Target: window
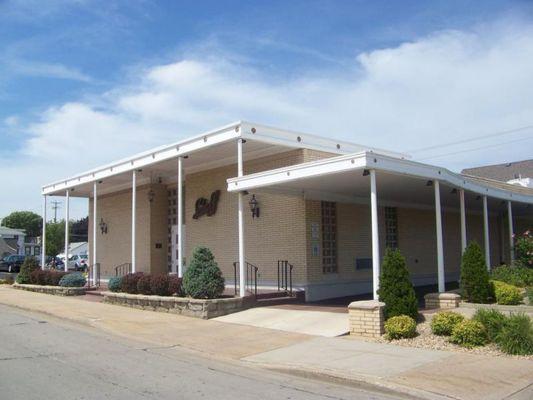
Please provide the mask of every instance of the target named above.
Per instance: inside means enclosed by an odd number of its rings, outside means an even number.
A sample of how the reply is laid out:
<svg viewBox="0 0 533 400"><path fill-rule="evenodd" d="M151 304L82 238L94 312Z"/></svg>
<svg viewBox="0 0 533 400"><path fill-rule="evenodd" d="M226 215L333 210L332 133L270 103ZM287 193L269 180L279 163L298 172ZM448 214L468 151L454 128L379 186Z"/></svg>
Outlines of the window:
<svg viewBox="0 0 533 400"><path fill-rule="evenodd" d="M385 227L386 233L385 244L386 248L397 249L398 247L398 232L397 211L397 207L385 207Z"/></svg>
<svg viewBox="0 0 533 400"><path fill-rule="evenodd" d="M25 246L25 255L30 256L31 254L31 247L29 246Z"/></svg>
<svg viewBox="0 0 533 400"><path fill-rule="evenodd" d="M40 246L35 246L34 249L34 254L35 256L40 255Z"/></svg>
<svg viewBox="0 0 533 400"><path fill-rule="evenodd" d="M321 202L322 226L322 259L323 273L336 273L338 268L337 267L337 222L336 203L332 202Z"/></svg>

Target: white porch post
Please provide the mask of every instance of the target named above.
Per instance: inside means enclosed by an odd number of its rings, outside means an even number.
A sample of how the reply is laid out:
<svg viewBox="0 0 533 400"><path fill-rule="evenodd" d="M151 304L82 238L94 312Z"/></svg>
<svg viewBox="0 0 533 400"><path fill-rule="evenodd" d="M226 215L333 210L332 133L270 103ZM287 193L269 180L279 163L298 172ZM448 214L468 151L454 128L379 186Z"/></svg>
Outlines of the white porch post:
<svg viewBox="0 0 533 400"><path fill-rule="evenodd" d="M42 224L42 228L41 249L41 269L45 269L46 257L46 232L47 210L47 196L43 195Z"/></svg>
<svg viewBox="0 0 533 400"><path fill-rule="evenodd" d="M445 283L444 260L443 247L442 224L441 206L440 195L440 184L438 180L434 180L434 185L435 203L436 223L437 252L438 281L438 289L439 293L445 292Z"/></svg>
<svg viewBox="0 0 533 400"><path fill-rule="evenodd" d="M178 163L177 200L178 204L177 208L178 218L178 241L177 245L178 257L178 267L176 272L175 270L175 266L173 266L173 273L177 272L179 277L183 277L183 239L182 235L183 231L183 220L182 216L183 212L183 195L182 191L183 181L183 172L182 157L178 157Z"/></svg>
<svg viewBox="0 0 533 400"><path fill-rule="evenodd" d="M238 192L238 241L239 263L239 296L244 298L245 294L245 259L244 236L244 216L243 212L244 202L244 196L243 192ZM243 139L239 138L237 142L238 175L239 177L243 175Z"/></svg>
<svg viewBox="0 0 533 400"><path fill-rule="evenodd" d="M513 217L512 210L512 205L511 201L507 201L508 218L509 238L509 239L510 261L513 262L515 258L514 245L513 237L514 235Z"/></svg>
<svg viewBox="0 0 533 400"><path fill-rule="evenodd" d="M98 221L97 214L97 183L95 180L93 188L93 221L92 225L93 229L92 246L92 266L93 264L92 272L92 276L93 284L96 285L97 271L96 273L97 253L97 246L96 242L97 238L97 219Z"/></svg>
<svg viewBox="0 0 533 400"><path fill-rule="evenodd" d="M487 196L483 196L483 215L484 237L484 242L485 258L487 270L491 271L490 270L490 264L491 266L490 257L490 250L489 227L488 209L487 200Z"/></svg>
<svg viewBox="0 0 533 400"><path fill-rule="evenodd" d="M131 241L131 272L134 273L136 272L136 171L134 170L132 174L132 216L131 221L132 225L131 230L132 230Z"/></svg>
<svg viewBox="0 0 533 400"><path fill-rule="evenodd" d="M466 221L465 200L465 196L464 189L460 189L459 191L460 199L460 207L461 229L461 245L463 254L467 246L466 225Z"/></svg>
<svg viewBox="0 0 533 400"><path fill-rule="evenodd" d="M373 299L378 301L379 297L378 295L380 272L380 259L379 240L378 215L377 196L376 175L375 170L370 170L371 202L371 220L372 242L372 258L373 280Z"/></svg>
<svg viewBox="0 0 533 400"><path fill-rule="evenodd" d="M68 264L69 256L68 252L69 246L69 191L67 188L66 192L65 205L65 256L64 271L68 272Z"/></svg>

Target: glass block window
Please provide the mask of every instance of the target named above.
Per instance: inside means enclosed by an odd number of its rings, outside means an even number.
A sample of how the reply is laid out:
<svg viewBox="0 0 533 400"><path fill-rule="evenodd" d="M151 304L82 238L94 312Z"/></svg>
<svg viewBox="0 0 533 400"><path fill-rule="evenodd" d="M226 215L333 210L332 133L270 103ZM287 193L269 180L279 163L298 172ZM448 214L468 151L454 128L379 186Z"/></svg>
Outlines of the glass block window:
<svg viewBox="0 0 533 400"><path fill-rule="evenodd" d="M332 202L322 202L321 205L322 227L322 259L323 273L336 273L338 269L337 264L337 220L336 203Z"/></svg>
<svg viewBox="0 0 533 400"><path fill-rule="evenodd" d="M398 230L397 211L397 207L385 207L385 223L386 235L385 242L386 248L397 249L398 247Z"/></svg>

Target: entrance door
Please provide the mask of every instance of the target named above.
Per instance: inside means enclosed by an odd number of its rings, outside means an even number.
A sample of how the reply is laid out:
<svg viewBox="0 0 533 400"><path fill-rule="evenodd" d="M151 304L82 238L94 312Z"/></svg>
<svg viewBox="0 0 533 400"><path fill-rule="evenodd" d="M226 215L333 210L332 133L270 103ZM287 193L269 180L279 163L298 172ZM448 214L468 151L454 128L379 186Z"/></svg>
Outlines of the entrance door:
<svg viewBox="0 0 533 400"><path fill-rule="evenodd" d="M178 261L180 256L178 253L178 225L172 225L171 230L171 260L172 270L178 271ZM183 242L183 249L185 249L185 238L186 226L184 225L182 226ZM184 255L182 255L182 259L185 259Z"/></svg>

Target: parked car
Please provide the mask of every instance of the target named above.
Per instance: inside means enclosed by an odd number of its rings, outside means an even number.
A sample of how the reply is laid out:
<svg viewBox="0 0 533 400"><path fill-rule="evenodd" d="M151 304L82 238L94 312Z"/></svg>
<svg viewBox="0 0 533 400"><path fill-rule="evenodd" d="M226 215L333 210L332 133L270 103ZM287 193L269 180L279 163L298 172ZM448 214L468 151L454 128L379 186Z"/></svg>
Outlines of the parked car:
<svg viewBox="0 0 533 400"><path fill-rule="evenodd" d="M46 264L48 269L52 269L63 270L64 263L63 262L59 257L50 257Z"/></svg>
<svg viewBox="0 0 533 400"><path fill-rule="evenodd" d="M22 255L11 255L4 257L0 262L0 270L11 272L20 272L20 268L23 263L26 256Z"/></svg>
<svg viewBox="0 0 533 400"><path fill-rule="evenodd" d="M88 267L88 257L85 253L80 255L74 255L69 258L69 269L73 269L77 271L86 271Z"/></svg>

